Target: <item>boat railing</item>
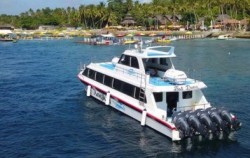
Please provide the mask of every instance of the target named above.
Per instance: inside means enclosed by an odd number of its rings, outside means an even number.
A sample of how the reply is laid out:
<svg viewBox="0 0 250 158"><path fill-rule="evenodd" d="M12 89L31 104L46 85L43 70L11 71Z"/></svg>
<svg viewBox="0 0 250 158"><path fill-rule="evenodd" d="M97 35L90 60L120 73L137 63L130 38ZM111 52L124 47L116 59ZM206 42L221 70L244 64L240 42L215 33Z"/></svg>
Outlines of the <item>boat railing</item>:
<svg viewBox="0 0 250 158"><path fill-rule="evenodd" d="M135 79L141 82L145 82L143 83L147 82L147 83L149 82L145 80L147 80L147 76L149 76L149 75L138 72L137 73L134 69L130 68L132 69L127 69L122 67L116 66L115 70L119 73L121 73L127 76L127 77Z"/></svg>
<svg viewBox="0 0 250 158"><path fill-rule="evenodd" d="M147 84L151 84L157 86L168 85L175 86L176 88L176 90L182 90L184 89L180 86L188 86L188 84L192 83L196 83L201 82L201 81L194 79L186 78L188 79L183 80L183 83L179 84L174 84L169 81L165 78L161 77L155 77L151 76L148 74L135 71L133 68L129 69L118 66L116 66L115 69L116 72L125 75L130 78L132 79L136 79L137 81L142 82L145 86L145 82Z"/></svg>
<svg viewBox="0 0 250 158"><path fill-rule="evenodd" d="M195 104L188 106L184 106L178 107L177 105L177 110L180 111L185 111L190 110L194 111L198 109L203 109L204 110L210 106L210 103L205 103L201 104Z"/></svg>
<svg viewBox="0 0 250 158"><path fill-rule="evenodd" d="M86 65L81 62L80 61L79 70L81 71L85 70L86 66Z"/></svg>

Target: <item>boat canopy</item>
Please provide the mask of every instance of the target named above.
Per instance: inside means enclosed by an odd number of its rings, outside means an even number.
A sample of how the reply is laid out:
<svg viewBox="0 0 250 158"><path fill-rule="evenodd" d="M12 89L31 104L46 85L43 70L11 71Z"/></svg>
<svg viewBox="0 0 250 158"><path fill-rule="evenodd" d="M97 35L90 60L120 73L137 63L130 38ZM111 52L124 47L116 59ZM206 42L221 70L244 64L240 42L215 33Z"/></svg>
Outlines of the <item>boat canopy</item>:
<svg viewBox="0 0 250 158"><path fill-rule="evenodd" d="M116 37L114 35L110 33L111 34L101 34L102 37L106 37L109 38Z"/></svg>
<svg viewBox="0 0 250 158"><path fill-rule="evenodd" d="M124 52L124 54L136 56L143 58L169 58L176 57L175 53L174 52L174 47L172 46L154 46L152 47L147 47L146 49L142 49L138 48L133 50L127 51Z"/></svg>

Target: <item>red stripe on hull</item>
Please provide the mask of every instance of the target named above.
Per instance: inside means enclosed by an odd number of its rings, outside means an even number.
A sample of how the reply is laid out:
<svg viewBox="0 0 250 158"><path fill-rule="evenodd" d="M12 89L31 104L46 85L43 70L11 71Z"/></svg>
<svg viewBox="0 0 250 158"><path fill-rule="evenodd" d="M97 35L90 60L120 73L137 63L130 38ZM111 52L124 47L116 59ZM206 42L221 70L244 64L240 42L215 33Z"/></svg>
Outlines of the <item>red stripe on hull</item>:
<svg viewBox="0 0 250 158"><path fill-rule="evenodd" d="M156 121L160 123L168 128L172 130L177 130L175 129L177 128L173 127L166 122L160 119L149 113L147 113L147 116ZM112 95L110 96L115 99L116 99L129 107L137 111L138 112L142 113L142 110L139 108L123 100L116 96ZM91 85L89 86L93 87L98 90L104 93L107 93L107 91L101 89L88 82L83 80L78 76L78 77L82 83L83 83L87 85Z"/></svg>

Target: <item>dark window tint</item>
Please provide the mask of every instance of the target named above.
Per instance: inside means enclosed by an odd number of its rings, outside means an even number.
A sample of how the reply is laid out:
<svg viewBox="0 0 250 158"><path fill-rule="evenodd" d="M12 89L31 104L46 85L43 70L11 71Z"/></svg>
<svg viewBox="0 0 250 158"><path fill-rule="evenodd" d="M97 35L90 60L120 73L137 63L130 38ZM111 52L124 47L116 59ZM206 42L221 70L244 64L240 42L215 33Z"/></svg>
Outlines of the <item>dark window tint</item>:
<svg viewBox="0 0 250 158"><path fill-rule="evenodd" d="M132 85L124 82L121 84L124 84L120 87L122 87L121 91L126 94L132 97L134 97L134 92L135 86Z"/></svg>
<svg viewBox="0 0 250 158"><path fill-rule="evenodd" d="M187 92L183 92L183 99L188 99L192 98L192 91L185 91Z"/></svg>
<svg viewBox="0 0 250 158"><path fill-rule="evenodd" d="M95 71L90 69L89 70L89 78L96 80L95 79Z"/></svg>
<svg viewBox="0 0 250 158"><path fill-rule="evenodd" d="M105 74L104 81L104 85L111 87L112 87L113 78L109 76L106 76Z"/></svg>
<svg viewBox="0 0 250 158"><path fill-rule="evenodd" d="M163 99L163 93L162 92L156 93L157 92L153 93L154 95L155 101L157 102L161 102Z"/></svg>
<svg viewBox="0 0 250 158"><path fill-rule="evenodd" d="M123 54L120 59L119 62L121 64L125 65L130 66L130 57L126 55Z"/></svg>
<svg viewBox="0 0 250 158"><path fill-rule="evenodd" d="M87 76L88 78L88 73L89 69L87 68L83 71L82 75Z"/></svg>
<svg viewBox="0 0 250 158"><path fill-rule="evenodd" d="M139 66L138 61L136 57L131 57L131 67L138 68L139 68Z"/></svg>
<svg viewBox="0 0 250 158"><path fill-rule="evenodd" d="M99 83L103 83L103 77L104 75L102 73L96 72L96 81L101 82Z"/></svg>
<svg viewBox="0 0 250 158"><path fill-rule="evenodd" d="M139 100L139 96L140 90L137 86L135 92L135 99Z"/></svg>
<svg viewBox="0 0 250 158"><path fill-rule="evenodd" d="M122 86L122 81L118 80L119 79L114 79L113 88L119 91L121 91L123 84Z"/></svg>
<svg viewBox="0 0 250 158"><path fill-rule="evenodd" d="M168 65L166 59L167 58L160 58L160 64L163 65Z"/></svg>
<svg viewBox="0 0 250 158"><path fill-rule="evenodd" d="M155 63L157 63L157 58L150 58L148 62Z"/></svg>

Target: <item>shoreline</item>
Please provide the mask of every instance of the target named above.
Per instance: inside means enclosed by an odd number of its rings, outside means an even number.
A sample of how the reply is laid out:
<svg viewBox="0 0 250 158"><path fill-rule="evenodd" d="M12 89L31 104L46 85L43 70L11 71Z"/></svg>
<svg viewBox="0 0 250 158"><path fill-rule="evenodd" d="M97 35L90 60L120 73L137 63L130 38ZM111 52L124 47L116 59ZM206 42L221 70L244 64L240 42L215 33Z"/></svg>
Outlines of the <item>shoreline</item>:
<svg viewBox="0 0 250 158"><path fill-rule="evenodd" d="M221 35L229 35L230 37L237 38L241 38L250 39L250 31L217 31L219 30L214 31L208 30L210 31L180 31L158 30L146 30L148 31L140 30L121 30L101 29L97 29L95 30L64 30L60 31L56 30L23 30L13 31L16 35L18 40L19 39L27 39L38 38L49 37L53 37L57 38L62 37L68 38L69 37L90 37L96 35L112 33L115 36L119 37L119 35L126 36L130 35L133 36L143 36L147 37L162 36L181 37L188 38L206 38L213 37L211 38L217 37Z"/></svg>

